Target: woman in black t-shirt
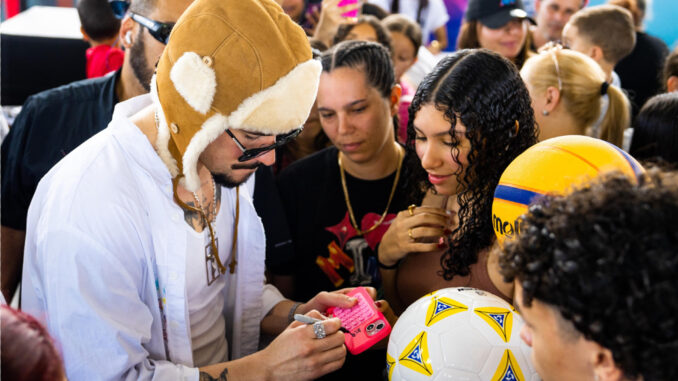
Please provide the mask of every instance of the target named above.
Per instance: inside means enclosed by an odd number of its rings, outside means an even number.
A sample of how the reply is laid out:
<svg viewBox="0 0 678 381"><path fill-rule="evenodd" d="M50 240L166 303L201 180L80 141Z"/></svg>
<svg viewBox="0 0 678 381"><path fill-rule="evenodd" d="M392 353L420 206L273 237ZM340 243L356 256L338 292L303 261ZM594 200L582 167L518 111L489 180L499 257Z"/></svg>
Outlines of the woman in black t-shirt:
<svg viewBox="0 0 678 381"><path fill-rule="evenodd" d="M290 275L294 290L288 296L294 297L351 286L371 286L380 291L381 280L376 258L376 248L396 213L417 200L409 197L402 182L410 176L402 165L407 155L404 148L396 142L393 117L397 112L401 89L396 83L389 51L379 44L362 41L346 41L337 45L321 57L323 68L318 92L317 103L321 126L334 146L291 164L278 176L278 186L288 219L294 246L294 258L269 270L279 279L282 274ZM335 379L381 379L386 350L373 349L355 357L350 356L341 371L328 376Z"/></svg>
<svg viewBox="0 0 678 381"><path fill-rule="evenodd" d="M380 282L374 249L397 212L416 200L409 197L403 184L407 177L401 166L406 155L405 149L395 141L393 117L397 111L401 88L396 84L389 52L379 44L361 41L348 41L339 44L320 58L323 65L317 100L320 123L333 146L292 164L278 176L278 185L287 214L295 248L295 258L270 271L275 274L288 274L294 277L293 297L351 286L372 286L379 289Z"/></svg>

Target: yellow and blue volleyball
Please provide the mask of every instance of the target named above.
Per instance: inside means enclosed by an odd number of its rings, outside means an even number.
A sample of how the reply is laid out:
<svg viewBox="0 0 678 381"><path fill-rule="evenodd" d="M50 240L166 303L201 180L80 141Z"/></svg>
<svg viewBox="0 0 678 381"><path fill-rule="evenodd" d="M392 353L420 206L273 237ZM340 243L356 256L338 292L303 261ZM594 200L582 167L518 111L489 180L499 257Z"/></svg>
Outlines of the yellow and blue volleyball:
<svg viewBox="0 0 678 381"><path fill-rule="evenodd" d="M521 227L521 216L526 213L530 202L543 195L560 194L567 194L570 190L591 180L606 172L619 171L638 181L644 172L643 167L631 156L616 146L602 140L579 135L557 137L543 141L529 148L511 162L502 175L495 191L492 209L492 222L495 233L500 244L520 233Z"/></svg>

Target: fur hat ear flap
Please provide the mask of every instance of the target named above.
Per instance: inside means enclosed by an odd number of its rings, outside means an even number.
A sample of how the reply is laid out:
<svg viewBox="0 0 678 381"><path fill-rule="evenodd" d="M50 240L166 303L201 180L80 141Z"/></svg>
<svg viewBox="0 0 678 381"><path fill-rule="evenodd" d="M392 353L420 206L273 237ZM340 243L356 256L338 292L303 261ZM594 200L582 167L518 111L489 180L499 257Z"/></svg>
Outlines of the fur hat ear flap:
<svg viewBox="0 0 678 381"><path fill-rule="evenodd" d="M183 167L183 173L184 177L180 180L180 184L190 191L195 193L200 187L200 180L197 171L197 163L201 153L205 150L207 146L222 134L228 127L228 118L218 113L216 113L205 121L198 132L194 135L186 149L182 159Z"/></svg>
<svg viewBox="0 0 678 381"><path fill-rule="evenodd" d="M216 76L212 67L212 57L206 56L201 58L198 54L189 51L184 53L173 66L170 72L170 77L177 91L192 108L204 115L208 112L212 104L216 90Z"/></svg>
<svg viewBox="0 0 678 381"><path fill-rule="evenodd" d="M179 174L177 162L170 153L169 148L170 133L166 119L159 100L156 79L156 75L153 75L151 82L151 89L150 94L156 109L155 111L157 119L158 134L155 143L155 147L158 154L167 167L173 179L175 177Z"/></svg>

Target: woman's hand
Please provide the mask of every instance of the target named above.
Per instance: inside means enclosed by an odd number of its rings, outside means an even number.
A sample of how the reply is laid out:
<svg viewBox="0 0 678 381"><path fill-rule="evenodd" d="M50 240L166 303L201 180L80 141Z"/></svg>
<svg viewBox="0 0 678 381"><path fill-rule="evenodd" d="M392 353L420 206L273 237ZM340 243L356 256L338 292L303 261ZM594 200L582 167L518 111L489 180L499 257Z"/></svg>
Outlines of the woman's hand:
<svg viewBox="0 0 678 381"><path fill-rule="evenodd" d="M320 14L316 26L313 37L325 43L328 47L332 45L332 39L340 25L351 22L355 22L355 20L341 16L344 14L361 8L364 1L360 1L340 7L338 5L341 0L323 0Z"/></svg>
<svg viewBox="0 0 678 381"><path fill-rule="evenodd" d="M454 213L440 208L410 206L407 210L399 212L384 235L379 246L378 253L379 262L387 266L393 266L410 252L429 252L445 247L447 243L447 236L452 232L448 229L451 225Z"/></svg>

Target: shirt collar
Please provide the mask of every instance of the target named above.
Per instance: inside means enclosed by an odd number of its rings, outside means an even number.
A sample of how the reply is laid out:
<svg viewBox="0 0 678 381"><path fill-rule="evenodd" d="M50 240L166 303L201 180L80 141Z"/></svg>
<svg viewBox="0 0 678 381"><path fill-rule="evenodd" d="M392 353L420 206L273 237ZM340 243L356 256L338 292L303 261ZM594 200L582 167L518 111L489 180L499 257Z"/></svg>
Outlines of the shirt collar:
<svg viewBox="0 0 678 381"><path fill-rule="evenodd" d="M117 140L118 140L126 153L137 162L137 164L149 173L154 179L171 193L171 176L168 170L145 135L129 118L140 111L153 103L149 94L144 94L119 103L115 107L112 120L110 127Z"/></svg>

